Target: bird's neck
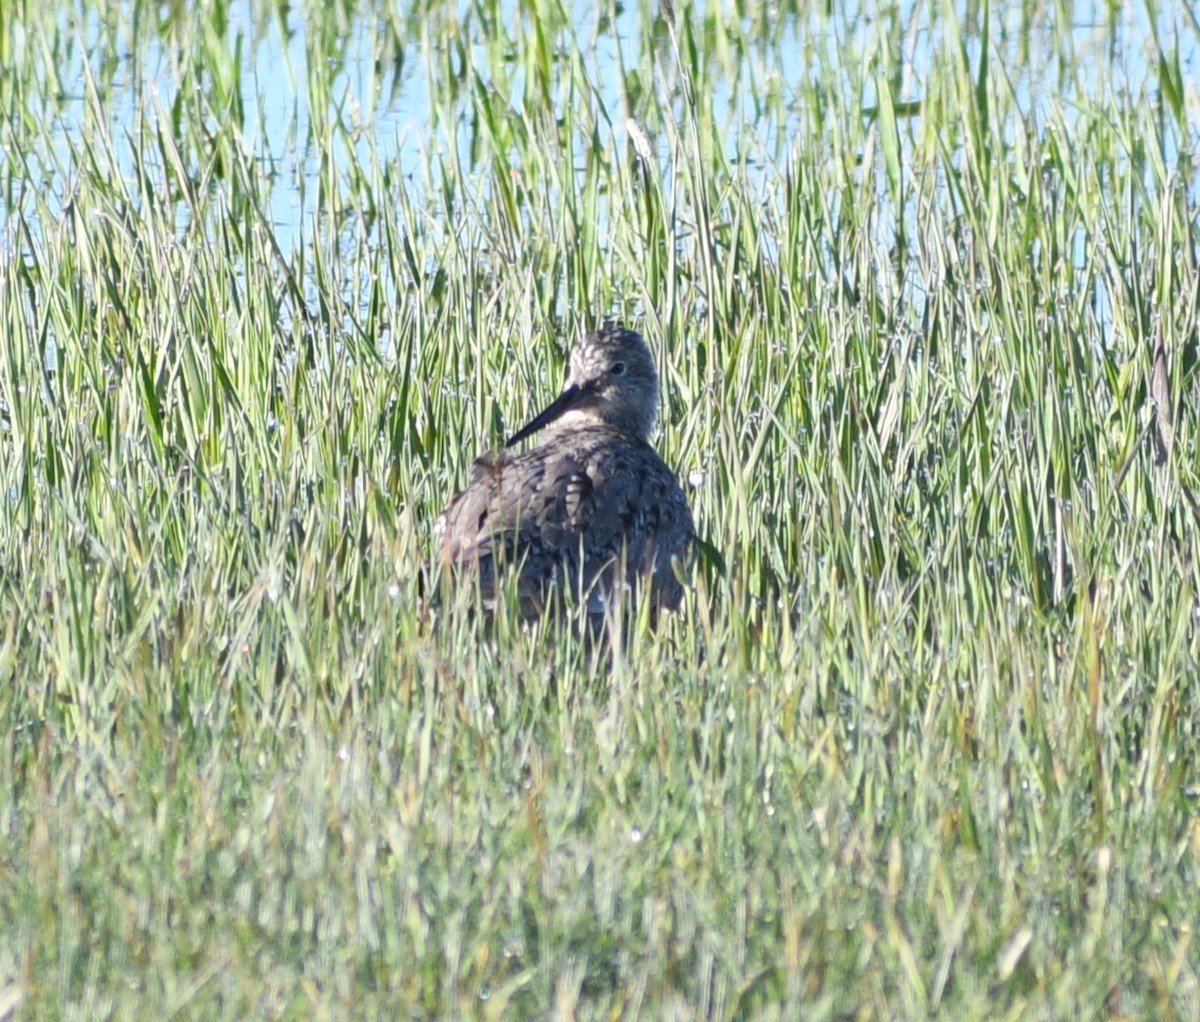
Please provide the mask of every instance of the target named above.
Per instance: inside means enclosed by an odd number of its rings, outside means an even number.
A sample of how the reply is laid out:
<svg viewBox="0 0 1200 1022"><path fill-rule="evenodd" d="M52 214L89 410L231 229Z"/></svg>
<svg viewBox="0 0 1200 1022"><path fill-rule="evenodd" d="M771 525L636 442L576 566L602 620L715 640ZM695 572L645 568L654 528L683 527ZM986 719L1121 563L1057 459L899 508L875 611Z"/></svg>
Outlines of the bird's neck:
<svg viewBox="0 0 1200 1022"><path fill-rule="evenodd" d="M607 416L590 409L575 409L565 413L549 427L548 432L555 434L567 434L586 429L600 428L646 441L648 437L649 428L642 428L645 424L631 421L627 416Z"/></svg>

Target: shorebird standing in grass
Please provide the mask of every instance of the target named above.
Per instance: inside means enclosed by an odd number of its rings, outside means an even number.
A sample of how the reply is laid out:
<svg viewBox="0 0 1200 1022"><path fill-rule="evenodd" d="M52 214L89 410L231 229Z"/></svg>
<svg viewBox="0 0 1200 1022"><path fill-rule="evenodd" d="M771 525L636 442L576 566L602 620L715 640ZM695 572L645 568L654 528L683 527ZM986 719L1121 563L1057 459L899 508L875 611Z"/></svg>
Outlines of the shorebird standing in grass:
<svg viewBox="0 0 1200 1022"><path fill-rule="evenodd" d="M692 517L679 482L648 441L656 416L659 382L651 354L640 333L608 321L572 351L566 385L559 397L506 442L510 449L541 429L546 431L540 443L521 453L476 458L469 485L453 499L437 523L440 562L448 568L476 575L485 598L491 599L506 564L517 572L516 584L522 617L535 617L561 593L570 601L585 600L591 618L605 614L625 592L652 600L651 612L677 608L684 594L681 576L694 533Z"/></svg>

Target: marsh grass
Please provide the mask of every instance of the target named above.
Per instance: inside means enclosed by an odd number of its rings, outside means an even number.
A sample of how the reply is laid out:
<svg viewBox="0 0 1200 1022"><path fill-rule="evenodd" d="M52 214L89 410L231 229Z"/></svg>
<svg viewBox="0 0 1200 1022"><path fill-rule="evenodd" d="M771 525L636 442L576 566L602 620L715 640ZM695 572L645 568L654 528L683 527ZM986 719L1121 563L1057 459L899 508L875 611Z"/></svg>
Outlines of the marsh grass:
<svg viewBox="0 0 1200 1022"><path fill-rule="evenodd" d="M688 8L575 11L550 3L298 8L287 33L275 9L81 3L72 11L19 3L0 29L3 259L0 269L0 588L0 725L11 737L0 763L0 1012L27 1018L466 1018L1189 1017L1197 997L1196 892L1200 869L1195 527L1197 266L1195 20L1180 9L1159 13L1142 51L1119 9L1087 32L1007 5L880 5L850 24L781 5L772 17ZM699 529L720 555L701 566L686 609L609 660L549 620L526 629L504 613L484 635L469 614L432 613L417 591L432 519L484 451L557 387L571 340L606 314L640 324L659 351L666 393L658 446L686 480ZM298 95L280 152L262 138L269 75ZM418 85L429 93L414 151L385 113ZM267 67L254 61L273 36L302 40ZM277 220L279 188L294 195L296 217Z"/></svg>

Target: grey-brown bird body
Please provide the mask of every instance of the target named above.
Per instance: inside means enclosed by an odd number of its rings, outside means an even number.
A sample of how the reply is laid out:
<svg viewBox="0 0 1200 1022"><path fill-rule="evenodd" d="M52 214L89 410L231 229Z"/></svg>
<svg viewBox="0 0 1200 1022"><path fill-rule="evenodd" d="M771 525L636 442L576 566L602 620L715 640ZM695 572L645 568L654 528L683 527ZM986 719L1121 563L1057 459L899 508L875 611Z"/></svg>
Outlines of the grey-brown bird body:
<svg viewBox="0 0 1200 1022"><path fill-rule="evenodd" d="M537 615L557 590L587 599L590 613L603 613L618 588L649 594L655 608L675 609L684 591L679 577L693 536L693 519L677 479L647 440L657 412L658 380L650 353L639 333L607 323L573 350L567 384L559 398L508 441L509 448L540 429L547 430L540 443L525 452L475 460L470 483L439 518L439 556L444 565L476 572L485 595L493 595L499 567L515 566L523 615Z"/></svg>

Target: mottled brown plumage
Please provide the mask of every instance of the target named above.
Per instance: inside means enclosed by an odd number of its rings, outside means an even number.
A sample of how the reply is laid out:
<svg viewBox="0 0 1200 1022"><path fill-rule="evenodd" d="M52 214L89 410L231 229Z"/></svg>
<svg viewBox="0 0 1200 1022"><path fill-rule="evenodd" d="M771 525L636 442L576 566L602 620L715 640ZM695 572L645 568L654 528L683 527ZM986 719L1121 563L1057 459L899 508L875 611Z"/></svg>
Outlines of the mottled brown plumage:
<svg viewBox="0 0 1200 1022"><path fill-rule="evenodd" d="M654 608L676 609L684 591L676 571L682 570L693 535L693 520L678 481L648 442L658 402L658 379L650 352L639 333L608 322L573 350L567 383L560 397L508 441L508 448L545 427L543 441L526 452L476 459L469 484L438 519L440 561L449 568L477 572L484 595L492 596L499 566L517 565L522 614L535 617L558 591L587 599L589 613L603 614L618 586L650 594Z"/></svg>

